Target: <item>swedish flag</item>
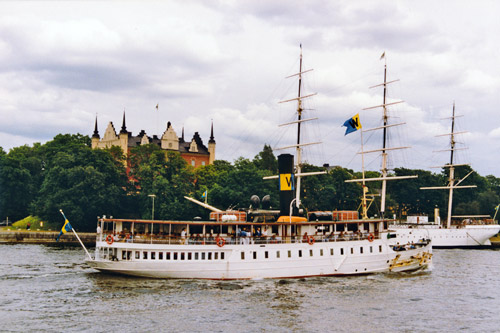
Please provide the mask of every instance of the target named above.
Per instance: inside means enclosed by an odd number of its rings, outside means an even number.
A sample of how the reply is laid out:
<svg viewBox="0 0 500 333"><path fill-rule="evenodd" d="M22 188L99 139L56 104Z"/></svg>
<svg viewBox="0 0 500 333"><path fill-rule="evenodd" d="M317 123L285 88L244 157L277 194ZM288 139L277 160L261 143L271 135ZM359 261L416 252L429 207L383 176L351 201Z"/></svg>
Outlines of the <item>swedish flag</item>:
<svg viewBox="0 0 500 333"><path fill-rule="evenodd" d="M346 127L346 130L345 135L346 135L355 131L362 128L359 117L359 114L356 114L356 115L349 119L345 121L343 125L341 125Z"/></svg>
<svg viewBox="0 0 500 333"><path fill-rule="evenodd" d="M59 241L60 236L65 233L72 230L72 228L71 224L70 224L68 219L66 219L64 224L61 230L59 235L57 236L56 241Z"/></svg>

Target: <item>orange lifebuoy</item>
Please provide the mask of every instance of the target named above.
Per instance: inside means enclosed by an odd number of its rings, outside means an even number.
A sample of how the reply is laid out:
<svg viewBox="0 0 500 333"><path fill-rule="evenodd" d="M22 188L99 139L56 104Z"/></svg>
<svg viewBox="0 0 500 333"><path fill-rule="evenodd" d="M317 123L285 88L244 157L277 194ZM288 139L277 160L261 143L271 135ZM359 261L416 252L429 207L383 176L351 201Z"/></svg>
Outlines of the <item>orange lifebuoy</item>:
<svg viewBox="0 0 500 333"><path fill-rule="evenodd" d="M111 245L113 242L113 236L110 234L108 234L106 238L106 240L107 244Z"/></svg>
<svg viewBox="0 0 500 333"><path fill-rule="evenodd" d="M308 239L308 243L311 245L313 245L315 241L314 237L313 236L309 236Z"/></svg>
<svg viewBox="0 0 500 333"><path fill-rule="evenodd" d="M373 242L374 238L375 238L373 234L371 233L370 233L367 238L369 242Z"/></svg>
<svg viewBox="0 0 500 333"><path fill-rule="evenodd" d="M226 242L224 238L220 237L217 237L216 239L216 243L219 247L223 247L224 246Z"/></svg>

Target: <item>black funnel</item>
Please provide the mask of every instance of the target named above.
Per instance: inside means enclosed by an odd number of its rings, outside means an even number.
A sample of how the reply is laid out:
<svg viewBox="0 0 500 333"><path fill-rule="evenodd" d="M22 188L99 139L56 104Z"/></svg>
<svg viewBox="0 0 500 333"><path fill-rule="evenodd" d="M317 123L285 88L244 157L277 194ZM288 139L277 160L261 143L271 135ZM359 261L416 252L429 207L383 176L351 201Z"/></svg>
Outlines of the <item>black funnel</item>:
<svg viewBox="0 0 500 333"><path fill-rule="evenodd" d="M290 204L294 197L295 188L294 179L294 168L293 155L289 154L282 154L278 156L279 181L280 187L280 216L290 216Z"/></svg>

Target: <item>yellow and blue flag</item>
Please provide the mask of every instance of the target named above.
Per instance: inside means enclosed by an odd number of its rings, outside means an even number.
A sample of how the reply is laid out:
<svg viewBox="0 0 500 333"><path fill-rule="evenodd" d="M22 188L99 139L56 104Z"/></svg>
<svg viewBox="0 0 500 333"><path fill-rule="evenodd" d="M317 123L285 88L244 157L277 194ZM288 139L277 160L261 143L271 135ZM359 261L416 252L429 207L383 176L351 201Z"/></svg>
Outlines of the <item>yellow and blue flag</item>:
<svg viewBox="0 0 500 333"><path fill-rule="evenodd" d="M57 236L56 241L59 241L60 236L65 233L72 230L72 228L71 224L70 224L68 219L66 219L64 224L61 230L59 235Z"/></svg>
<svg viewBox="0 0 500 333"><path fill-rule="evenodd" d="M202 194L202 198L206 198L207 196L207 190Z"/></svg>
<svg viewBox="0 0 500 333"><path fill-rule="evenodd" d="M362 128L359 117L359 114L356 114L356 115L349 119L345 121L343 125L341 125L346 127L346 130L345 135L346 135L355 131Z"/></svg>

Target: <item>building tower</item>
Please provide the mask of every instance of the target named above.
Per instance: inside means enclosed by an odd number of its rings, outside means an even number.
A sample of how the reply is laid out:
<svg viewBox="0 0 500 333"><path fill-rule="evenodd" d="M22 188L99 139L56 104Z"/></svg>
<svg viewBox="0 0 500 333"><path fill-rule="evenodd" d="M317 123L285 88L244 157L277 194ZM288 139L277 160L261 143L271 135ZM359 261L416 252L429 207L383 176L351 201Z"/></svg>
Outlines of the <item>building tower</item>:
<svg viewBox="0 0 500 333"><path fill-rule="evenodd" d="M97 147L100 140L100 136L98 132L97 115L96 116L95 123L95 127L94 132L91 139L91 143L92 149L98 148Z"/></svg>
<svg viewBox="0 0 500 333"><path fill-rule="evenodd" d="M214 139L213 128L213 122L212 120L211 127L211 135L208 144L208 151L210 155L209 158L209 164L213 164L213 163L215 159L215 153L216 143Z"/></svg>
<svg viewBox="0 0 500 333"><path fill-rule="evenodd" d="M129 134L126 128L125 116L125 112L124 110L123 116L123 120L121 129L119 135L120 145L124 154L127 159L128 157L128 138Z"/></svg>

